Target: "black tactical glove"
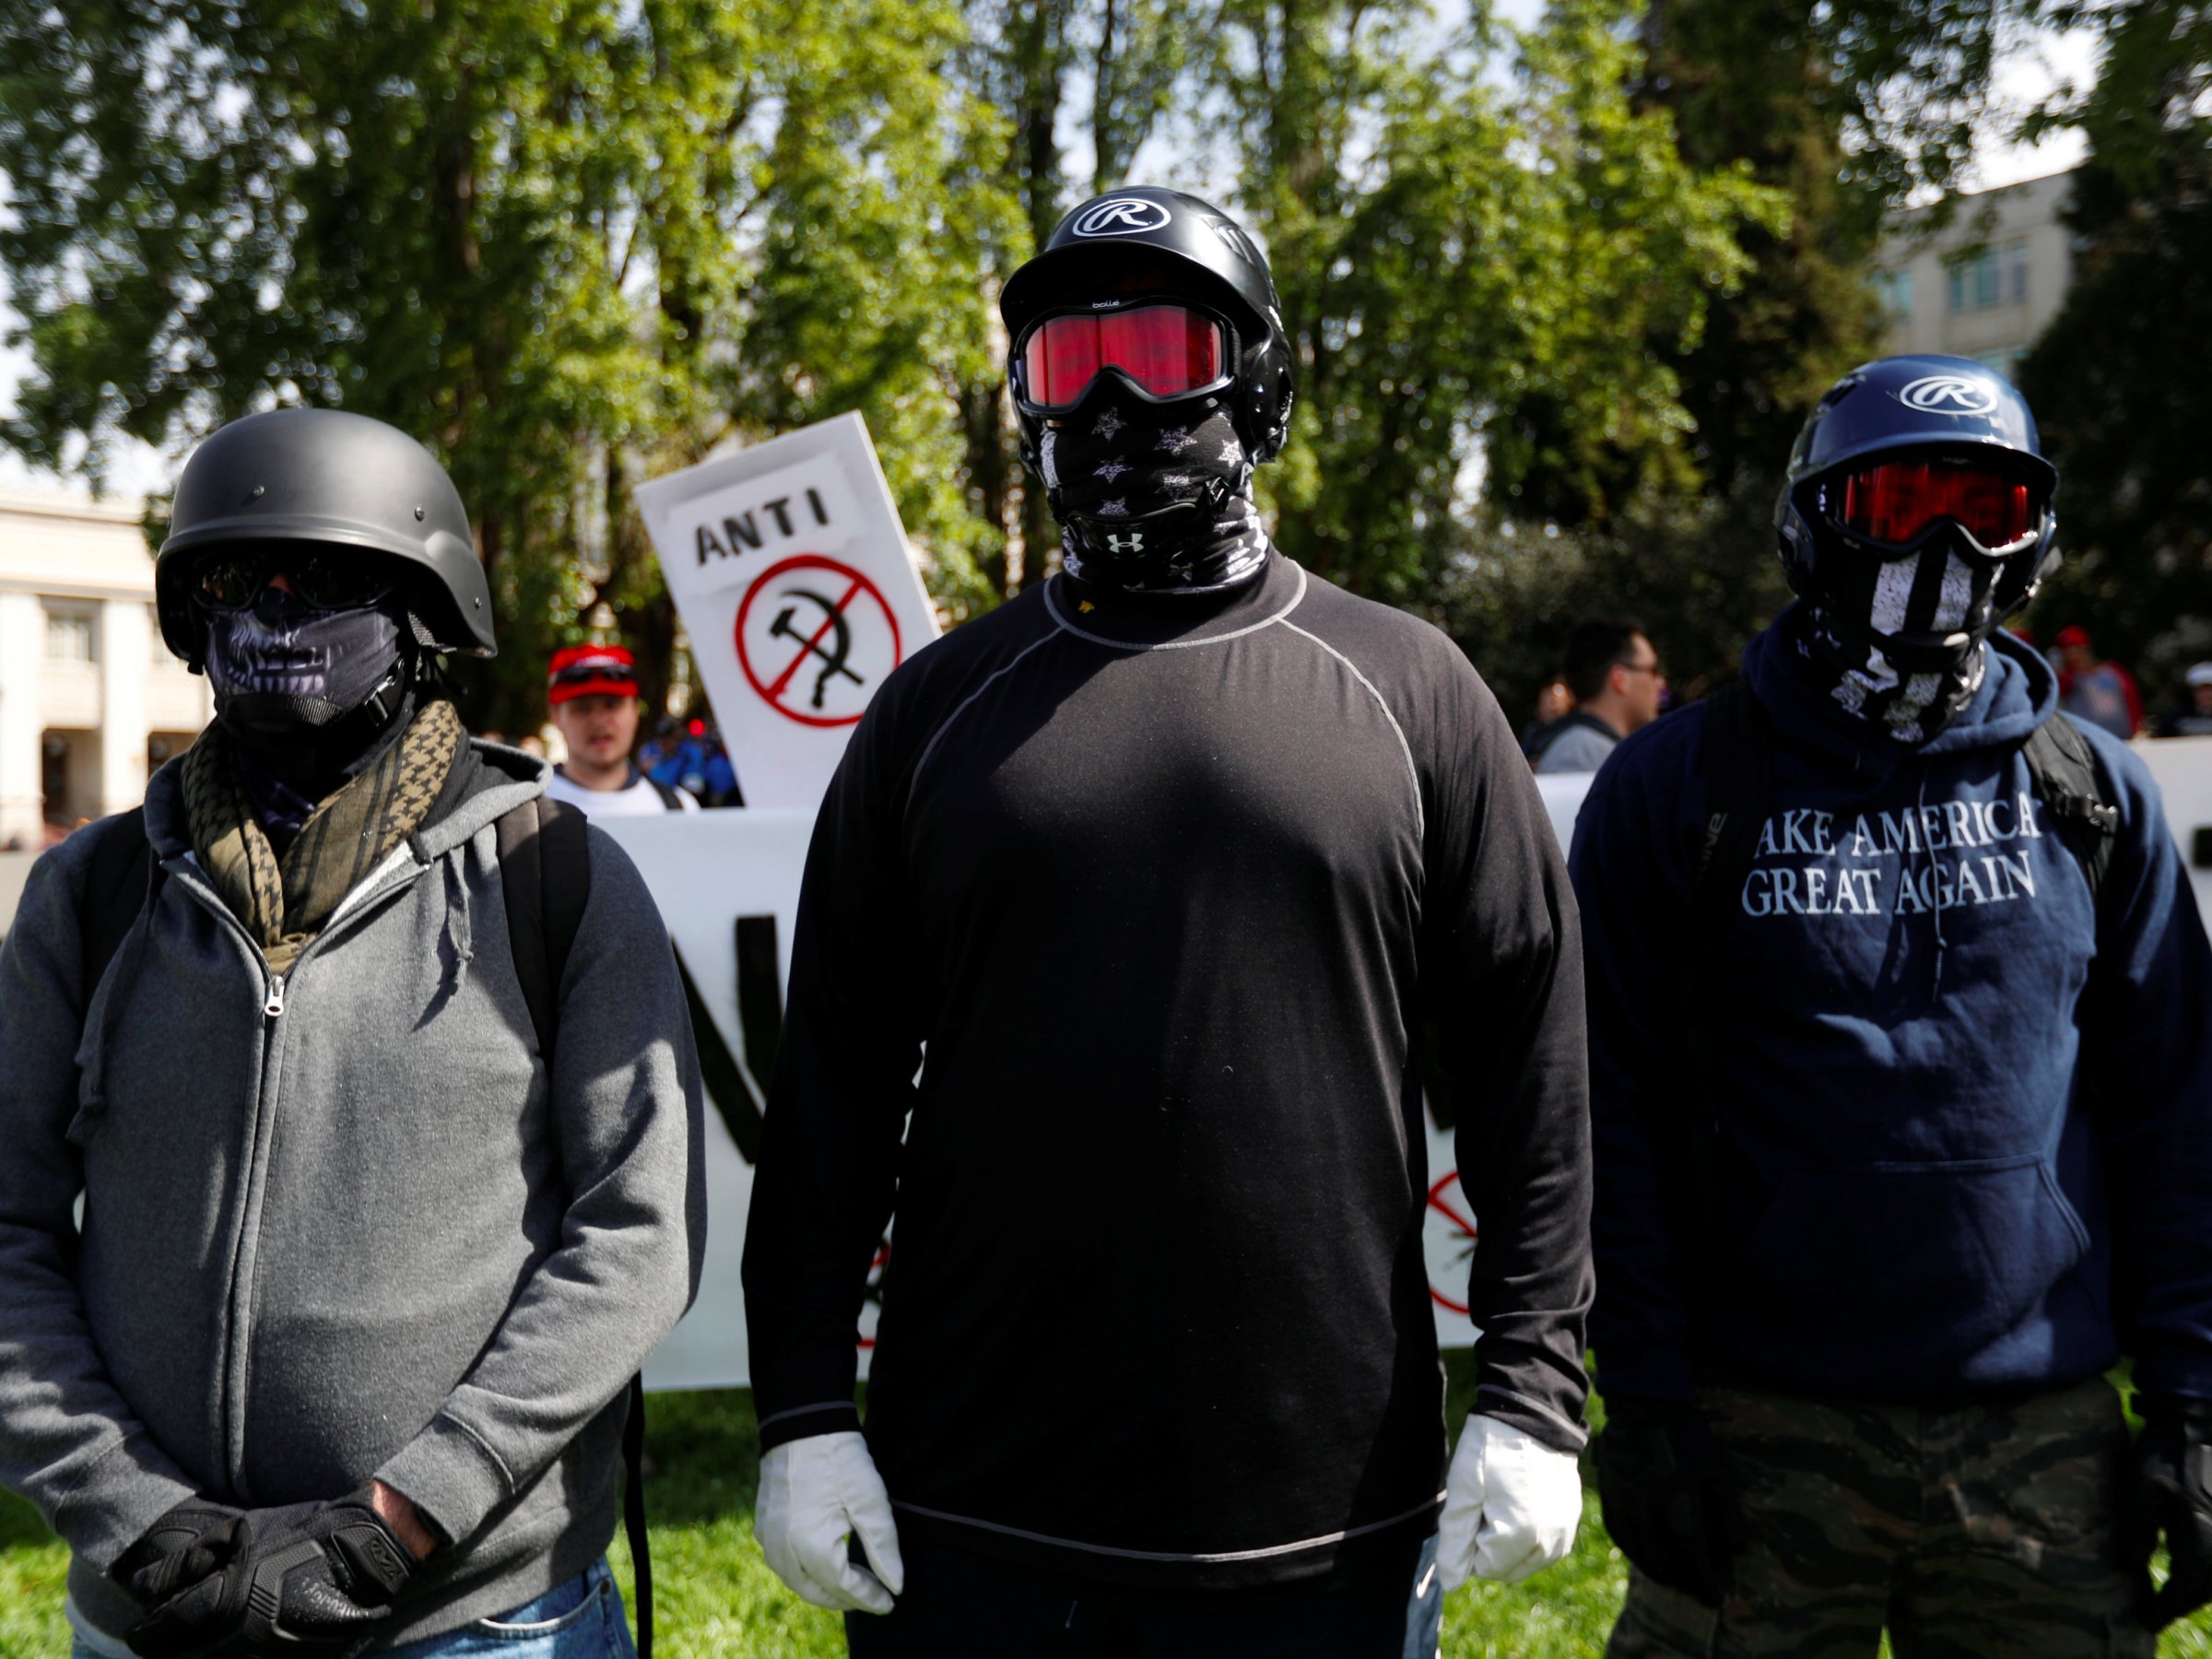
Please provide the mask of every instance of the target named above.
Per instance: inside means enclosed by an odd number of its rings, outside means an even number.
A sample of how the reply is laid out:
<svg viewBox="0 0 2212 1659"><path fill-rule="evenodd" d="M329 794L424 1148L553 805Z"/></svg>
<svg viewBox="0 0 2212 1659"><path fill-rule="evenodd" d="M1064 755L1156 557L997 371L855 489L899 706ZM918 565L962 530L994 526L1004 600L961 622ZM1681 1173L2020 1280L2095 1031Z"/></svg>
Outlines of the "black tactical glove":
<svg viewBox="0 0 2212 1659"><path fill-rule="evenodd" d="M2171 1573L2164 1586L2153 1591L2145 1578L2142 1621L2154 1631L2212 1601L2212 1402L2137 1397L2145 1426L2136 1444L2136 1470L2123 1503L2122 1536L2126 1561L2147 1563L2162 1531L2171 1559Z"/></svg>
<svg viewBox="0 0 2212 1659"><path fill-rule="evenodd" d="M1655 1582L1690 1594L1707 1606L1717 1606L1731 1580L1734 1559L1743 1544L1741 1513L1723 1452L1696 1407L1688 1402L1607 1400L1607 1423L1594 1443L1597 1482L1606 1530L1631 1563Z"/></svg>
<svg viewBox="0 0 2212 1659"><path fill-rule="evenodd" d="M145 1659L196 1659L218 1653L254 1659L281 1654L305 1659L338 1659L364 1647L409 1579L417 1563L400 1538L372 1509L366 1488L340 1500L240 1512L198 1500L175 1508L125 1552L110 1573L150 1610L126 1635L131 1649Z"/></svg>

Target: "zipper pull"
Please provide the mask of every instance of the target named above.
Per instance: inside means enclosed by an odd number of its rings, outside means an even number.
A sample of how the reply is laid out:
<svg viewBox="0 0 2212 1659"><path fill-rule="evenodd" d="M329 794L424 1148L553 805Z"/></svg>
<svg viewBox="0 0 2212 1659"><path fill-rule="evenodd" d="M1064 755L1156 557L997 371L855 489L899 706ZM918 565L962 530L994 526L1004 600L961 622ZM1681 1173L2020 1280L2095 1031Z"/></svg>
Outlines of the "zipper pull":
<svg viewBox="0 0 2212 1659"><path fill-rule="evenodd" d="M267 993L264 1009L265 1016L273 1020L280 1017L284 1011L285 981L282 975L272 975L268 981Z"/></svg>

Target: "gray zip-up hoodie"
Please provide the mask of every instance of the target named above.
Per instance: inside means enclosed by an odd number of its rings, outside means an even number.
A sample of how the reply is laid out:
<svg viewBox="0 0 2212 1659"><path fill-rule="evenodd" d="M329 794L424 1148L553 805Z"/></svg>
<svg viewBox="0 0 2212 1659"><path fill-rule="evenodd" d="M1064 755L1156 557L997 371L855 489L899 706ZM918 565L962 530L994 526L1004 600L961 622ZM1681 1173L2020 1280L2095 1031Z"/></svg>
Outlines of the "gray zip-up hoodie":
<svg viewBox="0 0 2212 1659"><path fill-rule="evenodd" d="M613 1536L625 1383L694 1294L704 1240L701 1094L684 1003L664 926L641 878L611 839L590 831L591 890L561 985L554 1059L541 1057L510 947L493 824L543 789L542 763L476 744L476 764L418 831L353 892L285 976L276 977L191 858L177 764L151 780L145 822L168 879L89 995L80 983L80 925L94 826L38 862L0 957L0 1482L29 1498L71 1547L70 1593L79 1618L119 1637L140 1611L104 1571L170 1507L197 1492L243 1508L335 1498L381 1477L454 1541L426 1562L379 1642L422 1639L515 1607L584 1570Z"/></svg>

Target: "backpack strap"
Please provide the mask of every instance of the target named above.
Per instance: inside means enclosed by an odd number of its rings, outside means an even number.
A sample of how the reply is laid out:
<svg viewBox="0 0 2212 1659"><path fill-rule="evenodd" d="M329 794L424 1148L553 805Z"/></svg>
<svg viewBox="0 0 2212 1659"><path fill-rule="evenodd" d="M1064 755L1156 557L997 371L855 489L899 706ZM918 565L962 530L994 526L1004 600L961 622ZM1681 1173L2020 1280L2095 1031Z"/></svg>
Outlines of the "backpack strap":
<svg viewBox="0 0 2212 1659"><path fill-rule="evenodd" d="M514 966L542 1054L550 1060L556 1042L559 987L589 895L590 867L585 817L579 809L540 794L501 815L495 828Z"/></svg>
<svg viewBox="0 0 2212 1659"><path fill-rule="evenodd" d="M589 896L591 873L586 817L580 809L541 794L501 815L495 827L510 937L516 971L542 1054L550 1065L557 1033L559 989ZM653 1622L650 1548L641 1482L645 1415L641 1374L633 1374L628 1388L621 1447L625 1468L624 1521L632 1559L639 1659L652 1659Z"/></svg>
<svg viewBox="0 0 2212 1659"><path fill-rule="evenodd" d="M2095 908L2117 838L2120 814L2086 736L2070 718L2055 711L2030 734L2022 747L2035 795L2047 806L2060 837L2081 867Z"/></svg>
<svg viewBox="0 0 2212 1659"><path fill-rule="evenodd" d="M665 809L670 812L679 812L684 809L682 797L677 786L652 777L648 774L645 779L659 797Z"/></svg>
<svg viewBox="0 0 2212 1659"><path fill-rule="evenodd" d="M88 1009L95 989L142 912L150 907L167 875L153 854L146 830L142 806L86 831L96 838L87 871L84 907L79 916L81 957L80 987Z"/></svg>
<svg viewBox="0 0 2212 1659"><path fill-rule="evenodd" d="M1676 1084L1684 1139L1670 1156L1687 1163L1675 1180L1673 1232L1683 1247L1686 1288L1709 1280L1721 1265L1714 1218L1722 1213L1713 987L1734 912L1772 800L1774 785L1774 742L1769 717L1747 681L1730 681L1707 698L1699 768L1706 796L1707 817L1688 893L1681 1024L1687 1064ZM1695 1316L1696 1296L1688 1290L1685 1297Z"/></svg>
<svg viewBox="0 0 2212 1659"><path fill-rule="evenodd" d="M641 1372L633 1374L629 1385L622 1444L625 1476L623 1502L625 1530L632 1560L636 1640L639 1659L652 1659L653 1618L651 1556L643 1488L643 1465L645 1423L645 1397Z"/></svg>
<svg viewBox="0 0 2212 1659"><path fill-rule="evenodd" d="M1691 902L1698 914L1700 949L1712 950L1717 923L1738 890L1755 855L1758 837L1772 798L1774 784L1773 743L1767 715L1748 684L1739 678L1708 696L1700 765L1709 812L1691 881Z"/></svg>

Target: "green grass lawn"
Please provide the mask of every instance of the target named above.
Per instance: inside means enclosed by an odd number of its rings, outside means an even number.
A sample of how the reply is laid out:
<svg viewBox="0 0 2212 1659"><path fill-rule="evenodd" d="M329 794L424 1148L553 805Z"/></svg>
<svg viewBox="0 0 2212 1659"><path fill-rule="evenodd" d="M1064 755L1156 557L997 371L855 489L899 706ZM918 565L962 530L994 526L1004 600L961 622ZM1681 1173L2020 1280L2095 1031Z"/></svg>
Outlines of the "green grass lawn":
<svg viewBox="0 0 2212 1659"><path fill-rule="evenodd" d="M758 1474L753 1406L747 1391L653 1396L649 1412L648 1481L657 1607L657 1652L665 1659L823 1659L844 1654L841 1620L799 1602L770 1574L752 1539L751 1512ZM1573 1554L1563 1563L1520 1586L1471 1585L1447 1600L1442 1650L1449 1659L1587 1659L1600 1652L1622 1594L1626 1569L1606 1537L1592 1497ZM44 1659L68 1652L61 1608L65 1552L25 1505L0 1493L0 1659ZM2202 1615L2161 1640L2160 1659L2212 1659L2212 1617ZM1453 1418L1464 1411L1469 1391L1464 1366L1453 1363ZM618 1538L613 1557L627 1594L630 1583L627 1553Z"/></svg>

